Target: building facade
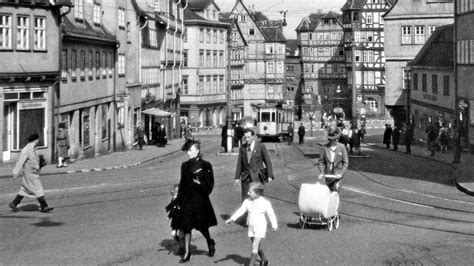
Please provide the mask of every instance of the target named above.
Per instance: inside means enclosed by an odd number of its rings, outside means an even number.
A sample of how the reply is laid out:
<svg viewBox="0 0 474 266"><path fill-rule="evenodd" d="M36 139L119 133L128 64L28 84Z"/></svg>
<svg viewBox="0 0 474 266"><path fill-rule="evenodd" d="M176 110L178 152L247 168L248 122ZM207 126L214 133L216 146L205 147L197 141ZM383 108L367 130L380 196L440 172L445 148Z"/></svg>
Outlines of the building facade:
<svg viewBox="0 0 474 266"><path fill-rule="evenodd" d="M393 117L395 122L405 122L407 118L407 89L410 75L408 71L407 62L413 59L437 27L453 23L454 11L454 6L452 1L447 0L445 1L399 1L393 6L382 16L385 24L384 29L385 41L384 45L385 53L385 73L386 77L385 94L385 106Z"/></svg>
<svg viewBox="0 0 474 266"><path fill-rule="evenodd" d="M302 86L301 81L301 59L298 46L298 42L295 38L295 40L287 40L286 45L285 68L285 80L283 90L283 102L290 108L292 108L297 111L298 103L296 98Z"/></svg>
<svg viewBox="0 0 474 266"><path fill-rule="evenodd" d="M463 146L469 149L470 153L474 152L474 121L474 92L471 85L474 84L474 32L470 29L474 22L474 5L472 1L462 0L455 0L455 42L456 46L455 65L456 93L456 102L457 126L462 131L463 141Z"/></svg>
<svg viewBox="0 0 474 266"><path fill-rule="evenodd" d="M226 80L227 58L227 31L230 23L219 21L220 8L212 1L208 1L190 1L185 11L184 16L186 31L184 46L183 79L183 88L186 88L181 95L181 115L186 118L188 123L195 127L217 127L226 124L227 108L227 84Z"/></svg>
<svg viewBox="0 0 474 266"><path fill-rule="evenodd" d="M38 153L44 156L49 161L54 160L54 143L55 119L53 115L55 99L57 95L59 76L59 69L58 65L60 50L59 42L60 30L60 6L55 6L46 1L25 2L21 1L0 1L0 60L2 64L0 71L0 83L2 107L0 116L2 120L0 133L2 138L2 161L8 161L17 159L21 150L27 142L26 138L33 133L39 134Z"/></svg>
<svg viewBox="0 0 474 266"><path fill-rule="evenodd" d="M455 121L456 123L455 101L454 56L453 38L454 24L437 27L420 51L413 60L407 64L411 73L411 84L407 94L409 101L409 120L414 126L416 139L426 139L426 135L425 130L430 123L441 126L443 125L449 129L453 136Z"/></svg>
<svg viewBox="0 0 474 266"><path fill-rule="evenodd" d="M343 109L347 113L351 113L351 94L347 87L347 72L346 68L343 38L343 29L341 21L341 15L333 12L326 13L311 14L303 19L296 30L301 52L302 63L303 67L303 91L305 102L302 109L313 119L319 120L322 114L327 113L328 115L332 113L334 108L339 107Z"/></svg>
<svg viewBox="0 0 474 266"><path fill-rule="evenodd" d="M231 23L228 32L228 52L230 56L230 63L227 69L229 71L230 69L230 75L227 77L230 82L230 87L231 119L234 121L243 119L244 115L243 116L244 110L243 109L244 105L243 90L245 85L244 81L245 61L244 62L245 55L245 51L247 44L241 31L235 19L225 19L224 21Z"/></svg>
<svg viewBox="0 0 474 266"><path fill-rule="evenodd" d="M348 0L342 8L343 15L344 43L346 53L347 83L352 95L352 111L350 115L354 118L365 116L372 117L386 116L385 101L385 66L384 43L384 22L382 16L395 2L395 0Z"/></svg>

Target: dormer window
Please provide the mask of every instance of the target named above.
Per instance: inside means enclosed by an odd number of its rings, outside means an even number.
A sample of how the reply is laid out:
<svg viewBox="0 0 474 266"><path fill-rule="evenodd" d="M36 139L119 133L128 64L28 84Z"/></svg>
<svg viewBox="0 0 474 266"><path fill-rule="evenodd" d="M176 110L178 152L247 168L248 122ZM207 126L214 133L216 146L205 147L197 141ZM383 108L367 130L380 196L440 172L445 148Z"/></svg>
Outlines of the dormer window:
<svg viewBox="0 0 474 266"><path fill-rule="evenodd" d="M74 11L74 16L76 19L80 19L80 20L84 19L83 9L84 7L84 0L75 0Z"/></svg>
<svg viewBox="0 0 474 266"><path fill-rule="evenodd" d="M255 30L252 28L250 29L249 30L249 35L254 35L255 34Z"/></svg>
<svg viewBox="0 0 474 266"><path fill-rule="evenodd" d="M102 16L101 4L96 2L94 3L93 12L93 20L94 24L99 25L101 24L101 14Z"/></svg>

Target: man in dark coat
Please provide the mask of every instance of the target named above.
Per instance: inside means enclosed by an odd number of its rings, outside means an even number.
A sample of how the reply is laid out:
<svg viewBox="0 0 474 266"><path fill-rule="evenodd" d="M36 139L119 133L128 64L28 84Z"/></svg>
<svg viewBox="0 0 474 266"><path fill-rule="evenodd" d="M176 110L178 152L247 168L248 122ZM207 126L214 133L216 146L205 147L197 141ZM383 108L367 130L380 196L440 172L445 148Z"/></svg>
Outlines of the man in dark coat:
<svg viewBox="0 0 474 266"><path fill-rule="evenodd" d="M287 129L288 139L288 146L289 144L290 146L293 141L294 132L294 128L293 128L292 124L290 124Z"/></svg>
<svg viewBox="0 0 474 266"><path fill-rule="evenodd" d="M158 147L165 147L167 143L167 138L166 129L164 125L165 124L161 124L158 133Z"/></svg>
<svg viewBox="0 0 474 266"><path fill-rule="evenodd" d="M303 124L304 123L300 123L300 125L298 129L299 141L299 145L304 144L305 128Z"/></svg>
<svg viewBox="0 0 474 266"><path fill-rule="evenodd" d="M405 133L405 138L406 154L411 154L411 145L414 138L414 129L412 124L411 123L407 123Z"/></svg>
<svg viewBox="0 0 474 266"><path fill-rule="evenodd" d="M386 127L384 132L383 139L383 144L385 144L387 149L390 148L392 132L392 129L390 124L385 124Z"/></svg>
<svg viewBox="0 0 474 266"><path fill-rule="evenodd" d="M396 151L398 150L398 144L399 146L401 132L398 126L396 125L395 125L393 130L392 131L392 140L393 150Z"/></svg>
<svg viewBox="0 0 474 266"><path fill-rule="evenodd" d="M242 194L242 201L248 197L248 189L251 182L259 182L263 183L270 182L274 179L271 161L266 149L265 145L255 140L255 132L251 129L245 129L244 133L244 137L246 141L240 148L238 158L235 175L235 183L237 186L240 182Z"/></svg>
<svg viewBox="0 0 474 266"><path fill-rule="evenodd" d="M241 125L241 123L237 123L235 130L235 135L234 137L236 141L236 147L240 147L242 143L242 139L244 135L244 130Z"/></svg>
<svg viewBox="0 0 474 266"><path fill-rule="evenodd" d="M221 148L225 151L223 152L227 152L228 151L227 146L227 130L228 128L227 123L222 127L221 134Z"/></svg>

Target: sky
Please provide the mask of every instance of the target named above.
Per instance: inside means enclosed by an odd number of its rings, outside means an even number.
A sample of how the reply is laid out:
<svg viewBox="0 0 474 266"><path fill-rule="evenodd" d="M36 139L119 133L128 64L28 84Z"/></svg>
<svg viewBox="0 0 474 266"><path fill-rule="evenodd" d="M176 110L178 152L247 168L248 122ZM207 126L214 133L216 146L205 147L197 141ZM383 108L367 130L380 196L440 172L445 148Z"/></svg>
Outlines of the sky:
<svg viewBox="0 0 474 266"><path fill-rule="evenodd" d="M296 34L295 30L301 21L303 17L307 16L312 13L316 13L321 9L323 12L332 11L340 12L341 8L347 0L243 0L243 2L249 10L253 5L255 10L261 12L270 19L283 19L283 15L279 11L288 11L286 16L288 25L284 28L284 34L287 39L296 39ZM229 12L234 6L236 0L213 0L218 5L222 12Z"/></svg>

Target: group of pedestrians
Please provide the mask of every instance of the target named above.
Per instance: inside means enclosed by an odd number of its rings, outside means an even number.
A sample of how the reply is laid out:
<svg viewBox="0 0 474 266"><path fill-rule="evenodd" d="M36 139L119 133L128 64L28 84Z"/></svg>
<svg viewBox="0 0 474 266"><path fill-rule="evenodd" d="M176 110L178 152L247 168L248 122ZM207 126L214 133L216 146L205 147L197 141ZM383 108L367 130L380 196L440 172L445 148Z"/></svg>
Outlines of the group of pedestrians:
<svg viewBox="0 0 474 266"><path fill-rule="evenodd" d="M231 143L231 148L238 147L240 147L242 143L242 139L244 134L244 129L242 126L243 122L235 121L236 122L232 122L231 135L232 140ZM222 127L221 132L221 148L224 152L228 152L228 149L227 144L229 132L227 124L226 124Z"/></svg>
<svg viewBox="0 0 474 266"><path fill-rule="evenodd" d="M155 122L154 126L152 128L151 133L152 137L150 141L148 141L148 143L152 145L156 145L158 147L165 147L167 143L167 138L166 129L164 125L159 123L160 122ZM145 130L141 122L139 122L135 131L134 136L136 145L138 145L140 150L142 150L144 145L147 143L146 139L145 141L146 135Z"/></svg>

